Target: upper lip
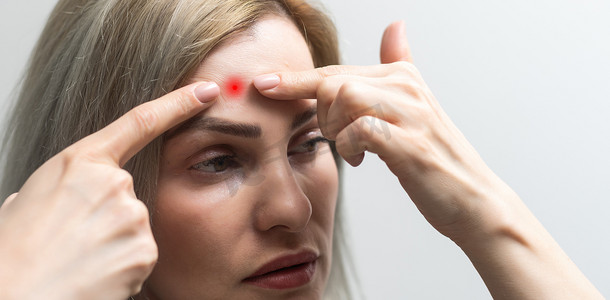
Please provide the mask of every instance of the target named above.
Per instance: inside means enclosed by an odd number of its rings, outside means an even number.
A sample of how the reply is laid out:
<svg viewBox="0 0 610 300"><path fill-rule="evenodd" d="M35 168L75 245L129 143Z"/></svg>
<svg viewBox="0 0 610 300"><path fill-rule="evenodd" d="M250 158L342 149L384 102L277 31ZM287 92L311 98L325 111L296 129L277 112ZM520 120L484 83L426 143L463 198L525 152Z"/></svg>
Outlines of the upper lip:
<svg viewBox="0 0 610 300"><path fill-rule="evenodd" d="M265 264L256 271L246 278L247 279L258 276L281 269L307 263L310 263L316 260L319 256L312 251L305 250L307 251L302 251L296 254L290 254L281 256L274 259Z"/></svg>

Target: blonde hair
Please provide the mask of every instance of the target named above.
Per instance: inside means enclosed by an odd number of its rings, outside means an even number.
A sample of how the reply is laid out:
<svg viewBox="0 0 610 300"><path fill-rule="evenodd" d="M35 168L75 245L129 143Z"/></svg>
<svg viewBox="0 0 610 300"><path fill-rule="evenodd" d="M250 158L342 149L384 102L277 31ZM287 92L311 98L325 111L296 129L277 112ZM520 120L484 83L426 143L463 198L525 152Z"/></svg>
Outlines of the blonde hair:
<svg viewBox="0 0 610 300"><path fill-rule="evenodd" d="M236 33L246 30L263 17L272 14L285 16L294 21L306 40L316 67L340 63L335 27L329 18L319 9L304 1L290 0L130 0L61 0L56 6L32 54L19 97L9 121L4 141L4 170L0 193L1 199L18 190L29 176L48 159L76 141L102 128L137 105L159 97L181 86L213 49ZM133 175L136 195L149 204L155 197L159 161L163 140L159 137L134 157L125 167ZM326 294L335 298L351 298L348 286L347 263L339 212L336 217L333 247L333 265Z"/></svg>

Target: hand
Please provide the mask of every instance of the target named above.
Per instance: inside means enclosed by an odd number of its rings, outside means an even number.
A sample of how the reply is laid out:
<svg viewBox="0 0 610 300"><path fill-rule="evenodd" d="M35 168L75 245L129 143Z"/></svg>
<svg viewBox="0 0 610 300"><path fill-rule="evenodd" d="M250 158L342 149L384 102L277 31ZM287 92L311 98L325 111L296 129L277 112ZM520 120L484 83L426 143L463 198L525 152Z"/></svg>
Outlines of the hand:
<svg viewBox="0 0 610 300"><path fill-rule="evenodd" d="M397 177L405 190L424 216L436 229L456 242L466 253L496 299L599 299L604 298L570 260L512 190L487 167L478 154L444 112L411 62L411 56L401 23L393 23L384 33L381 49L382 65L362 67L352 66L330 66L302 72L284 72L260 76L254 79L254 86L266 97L281 100L317 98L318 118L323 134L328 138L336 140L337 152L352 166L360 165L366 150L377 154Z"/></svg>
<svg viewBox="0 0 610 300"><path fill-rule="evenodd" d="M371 66L330 66L302 72L285 72L257 77L253 82L261 93L269 98L286 100L308 98L317 98L318 118L323 134L330 139L336 140L337 151L350 165L357 166L363 161L365 151L377 153L397 177L408 194L430 223L443 234L456 239L465 233L470 235L473 223L480 222L475 207L488 191L507 188L488 168L474 149L441 108L417 70L410 62L411 56L401 22L390 25L384 34L381 47L381 65Z"/></svg>
<svg viewBox="0 0 610 300"><path fill-rule="evenodd" d="M152 140L170 128L195 115L209 106L219 93L217 84L202 83L184 87L153 101L140 105L103 129L77 142L50 159L32 174L18 193L10 196L0 210L0 299L123 299L138 292L157 260L157 247L150 228L148 211L145 205L135 197L131 175L121 168L128 160Z"/></svg>

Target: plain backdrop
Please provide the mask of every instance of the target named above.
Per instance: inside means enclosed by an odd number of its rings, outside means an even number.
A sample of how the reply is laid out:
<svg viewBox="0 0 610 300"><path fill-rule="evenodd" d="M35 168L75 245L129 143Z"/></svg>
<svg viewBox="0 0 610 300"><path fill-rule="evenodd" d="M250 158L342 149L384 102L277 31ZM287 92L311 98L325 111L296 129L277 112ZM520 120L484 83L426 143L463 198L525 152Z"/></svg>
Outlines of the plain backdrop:
<svg viewBox="0 0 610 300"><path fill-rule="evenodd" d="M469 0L455 1L421 0L383 0L369 1L325 0L324 4L335 20L339 31L344 63L361 65L378 64L380 38L385 26L395 20L405 20L415 63L443 107L492 169L516 191L572 259L606 297L610 295L610 166L610 2L599 0L563 1L541 0ZM427 224L393 176L376 156L369 153L359 168L346 167L344 186L351 247L364 294L367 299L490 299L490 295L468 259L458 247ZM0 107L3 112L35 41L55 1L0 1L0 28L2 43L0 50Z"/></svg>

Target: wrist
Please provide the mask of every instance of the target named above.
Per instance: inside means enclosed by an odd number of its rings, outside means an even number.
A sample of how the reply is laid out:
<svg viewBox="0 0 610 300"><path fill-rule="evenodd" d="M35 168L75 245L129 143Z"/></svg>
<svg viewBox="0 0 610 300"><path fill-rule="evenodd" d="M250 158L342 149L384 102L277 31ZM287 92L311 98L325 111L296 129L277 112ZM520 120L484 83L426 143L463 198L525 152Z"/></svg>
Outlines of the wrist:
<svg viewBox="0 0 610 300"><path fill-rule="evenodd" d="M492 172L488 171L485 175L463 181L463 191L455 202L455 210L450 222L433 224L438 231L449 238L462 248L475 250L479 247L486 247L501 240L510 239L516 242L525 242L525 235L535 227L532 223L537 223L536 219L530 212L520 198L511 188Z"/></svg>
<svg viewBox="0 0 610 300"><path fill-rule="evenodd" d="M486 205L477 206L477 217L467 233L452 238L468 257L484 281L494 299L603 299L599 293L563 251L548 232L525 205L514 191L507 187L495 195L479 202Z"/></svg>
<svg viewBox="0 0 610 300"><path fill-rule="evenodd" d="M462 224L460 229L455 229L454 234L448 237L464 250L478 251L480 247L484 249L498 243L512 242L526 246L530 245L529 241L534 231L544 230L516 193L507 187L500 190L495 190L495 195L486 195L474 201L476 204L471 208L470 217Z"/></svg>

